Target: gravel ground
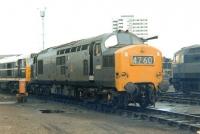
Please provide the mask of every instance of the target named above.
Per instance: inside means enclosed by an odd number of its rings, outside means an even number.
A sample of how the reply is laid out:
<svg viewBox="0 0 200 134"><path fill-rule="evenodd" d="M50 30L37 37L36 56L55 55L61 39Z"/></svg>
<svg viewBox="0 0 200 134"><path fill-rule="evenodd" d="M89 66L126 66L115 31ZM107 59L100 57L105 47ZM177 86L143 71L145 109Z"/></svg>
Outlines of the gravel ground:
<svg viewBox="0 0 200 134"><path fill-rule="evenodd" d="M191 133L187 131L182 131L176 128L170 127L156 123L140 120L124 118L121 116L112 115L100 113L85 109L77 106L73 106L59 103L52 102L48 102L35 99L29 99L27 103L22 104L18 104L14 102L15 98L14 96L9 96L0 94L0 134L187 134ZM60 113L43 113L39 110L53 110L57 112L56 110L60 110Z"/></svg>

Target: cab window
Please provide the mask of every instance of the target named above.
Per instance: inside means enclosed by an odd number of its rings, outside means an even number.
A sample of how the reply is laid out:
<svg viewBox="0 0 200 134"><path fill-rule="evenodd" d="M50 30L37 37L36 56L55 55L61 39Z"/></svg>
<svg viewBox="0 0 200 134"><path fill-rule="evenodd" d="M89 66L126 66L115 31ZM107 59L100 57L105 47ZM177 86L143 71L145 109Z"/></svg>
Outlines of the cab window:
<svg viewBox="0 0 200 134"><path fill-rule="evenodd" d="M101 54L101 44L100 43L96 43L95 45L94 54L96 56L100 56Z"/></svg>
<svg viewBox="0 0 200 134"><path fill-rule="evenodd" d="M105 42L105 47L107 48L112 47L117 45L118 43L116 35L113 35L109 37Z"/></svg>

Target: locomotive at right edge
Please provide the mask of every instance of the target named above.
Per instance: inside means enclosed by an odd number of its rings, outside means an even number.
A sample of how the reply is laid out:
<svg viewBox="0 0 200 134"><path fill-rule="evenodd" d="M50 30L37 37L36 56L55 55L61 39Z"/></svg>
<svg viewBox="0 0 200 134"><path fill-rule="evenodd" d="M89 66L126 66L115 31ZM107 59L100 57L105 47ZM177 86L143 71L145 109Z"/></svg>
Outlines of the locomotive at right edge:
<svg viewBox="0 0 200 134"><path fill-rule="evenodd" d="M182 49L175 53L174 58L173 68L173 72L172 83L176 91L181 91L186 93L199 92L200 92L200 45L193 45L191 46L182 48Z"/></svg>

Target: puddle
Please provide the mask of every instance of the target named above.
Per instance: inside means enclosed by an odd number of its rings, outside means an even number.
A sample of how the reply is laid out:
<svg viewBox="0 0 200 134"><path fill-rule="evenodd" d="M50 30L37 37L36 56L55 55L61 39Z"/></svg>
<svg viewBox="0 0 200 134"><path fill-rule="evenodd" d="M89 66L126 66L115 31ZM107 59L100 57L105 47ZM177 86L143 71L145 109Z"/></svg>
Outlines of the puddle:
<svg viewBox="0 0 200 134"><path fill-rule="evenodd" d="M174 104L170 104L167 106L175 107L175 105Z"/></svg>
<svg viewBox="0 0 200 134"><path fill-rule="evenodd" d="M196 116L200 116L200 114L190 114Z"/></svg>
<svg viewBox="0 0 200 134"><path fill-rule="evenodd" d="M5 102L0 102L0 105L5 105L12 104L16 104L18 102L14 101L9 101Z"/></svg>
<svg viewBox="0 0 200 134"><path fill-rule="evenodd" d="M165 111L170 111L168 112L172 111L172 108L168 107L162 107L160 108L155 108L157 109Z"/></svg>
<svg viewBox="0 0 200 134"><path fill-rule="evenodd" d="M43 110L38 110L42 112L40 113L64 113L64 111L60 110L52 110L47 109Z"/></svg>

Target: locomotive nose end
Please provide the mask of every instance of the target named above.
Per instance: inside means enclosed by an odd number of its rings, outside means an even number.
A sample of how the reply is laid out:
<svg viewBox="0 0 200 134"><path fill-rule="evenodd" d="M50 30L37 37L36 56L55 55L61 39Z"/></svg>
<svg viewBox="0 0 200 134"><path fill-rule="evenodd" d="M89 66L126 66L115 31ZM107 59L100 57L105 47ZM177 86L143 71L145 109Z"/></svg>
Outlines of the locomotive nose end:
<svg viewBox="0 0 200 134"><path fill-rule="evenodd" d="M155 48L145 44L141 44L137 45L132 45L118 49L115 53L115 84L118 91L125 91L124 87L128 82L137 83L152 83L156 85L162 80L162 56L160 52L160 51Z"/></svg>
<svg viewBox="0 0 200 134"><path fill-rule="evenodd" d="M139 103L142 107L145 107L149 105L153 105L155 104L156 96L158 88L157 89L158 82L159 84L162 79L162 56L160 52L160 51L155 48L145 44L142 44L138 45L131 45L120 49L115 52L115 86L118 92L125 92L127 93L129 97L128 98L129 102Z"/></svg>

